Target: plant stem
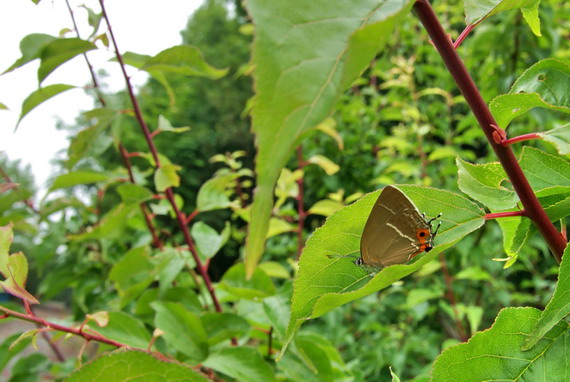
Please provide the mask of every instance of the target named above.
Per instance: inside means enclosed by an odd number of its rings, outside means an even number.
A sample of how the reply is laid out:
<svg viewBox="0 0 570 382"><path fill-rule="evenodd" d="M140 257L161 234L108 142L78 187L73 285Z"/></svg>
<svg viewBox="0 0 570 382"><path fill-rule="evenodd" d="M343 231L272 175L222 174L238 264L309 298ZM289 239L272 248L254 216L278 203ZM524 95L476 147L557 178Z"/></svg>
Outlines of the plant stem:
<svg viewBox="0 0 570 382"><path fill-rule="evenodd" d="M133 88L126 70L124 62L116 41L104 4L104 0L99 0L103 16L107 24L108 30L115 52L118 61L124 78L126 83L126 87L134 110L135 116L146 140L157 168L161 167L160 161L157 150L148 127L144 119L137 99L134 94ZM185 239L186 244L189 248L196 263L196 268L203 279L212 299L216 311L221 312L221 306L217 298L209 276L198 255L183 216L181 212L176 205L172 188L169 188L164 191L172 207L175 212L177 221Z"/></svg>
<svg viewBox="0 0 570 382"><path fill-rule="evenodd" d="M496 142L497 134L504 137L504 131L500 130L488 107L468 72L464 64L457 53L434 12L428 0L417 0L414 5L414 11L432 39L434 45L440 54L445 64L474 114L510 180L528 216L533 222L547 243L557 261L560 262L567 243L551 222L539 202L521 168L513 152L509 146L503 147L500 141Z"/></svg>
<svg viewBox="0 0 570 382"><path fill-rule="evenodd" d="M467 36L475 27L475 25L468 25L461 33L453 44L454 49L457 49Z"/></svg>
<svg viewBox="0 0 570 382"><path fill-rule="evenodd" d="M304 197L304 173L297 181L298 186L297 205L299 218L298 219L297 235L298 241L297 260L299 260L304 246L303 235L303 230L306 214L303 203ZM297 154L298 166L302 171L306 164L304 163L303 158L302 145L297 146Z"/></svg>
<svg viewBox="0 0 570 382"><path fill-rule="evenodd" d="M490 213L485 215L485 220L489 220L498 218L509 217L517 217L526 216L526 214L524 210L520 210L522 211L511 211L495 213Z"/></svg>
<svg viewBox="0 0 570 382"><path fill-rule="evenodd" d="M539 134L535 133L530 133L511 138L503 140L502 140L501 144L504 146L507 146L517 142L525 141L529 140L542 139L542 138Z"/></svg>

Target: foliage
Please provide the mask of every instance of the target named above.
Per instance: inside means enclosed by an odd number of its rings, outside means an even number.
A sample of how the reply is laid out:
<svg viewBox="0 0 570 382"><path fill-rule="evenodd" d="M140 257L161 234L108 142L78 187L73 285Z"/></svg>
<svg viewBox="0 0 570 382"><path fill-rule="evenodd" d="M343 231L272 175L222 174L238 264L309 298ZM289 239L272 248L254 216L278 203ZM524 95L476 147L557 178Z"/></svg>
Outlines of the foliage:
<svg viewBox="0 0 570 382"><path fill-rule="evenodd" d="M0 368L12 381L48 378L86 381L135 379L273 381L447 380L532 379L556 380L567 367L568 247L559 268L548 248L544 227L532 225L525 193L520 192L511 170L518 165L549 220L565 232L570 208L568 96L568 4L551 1L434 2L434 10L454 40L467 23L463 44L457 47L498 124L489 142L473 116L481 112L467 102L410 8L426 1L313 2L248 0L244 4L207 0L189 20L181 45L167 48L153 57L127 52L113 59L151 74L148 83L131 99L129 91L109 95L95 85L97 108L84 112L71 127L68 153L43 200L34 200L36 192L27 170L0 157L4 181L0 186L0 286L12 297L0 301L0 325L11 320L30 321L39 327L9 336L0 342ZM395 183L428 218L443 213L434 249L405 264L392 265L373 274L355 265L363 226L380 191L371 190ZM37 106L71 87L67 84L41 85L47 76L77 56L104 53L113 42L101 10L83 9L93 30L88 39L34 33L21 40L21 56L5 73L39 60L38 87L22 104L21 120ZM35 348L47 335L55 355L69 335L99 346L96 355L82 349L56 362ZM41 319L30 306L38 301L62 301L69 310L66 320ZM492 149L499 145L513 147L512 162L497 162ZM254 157L247 117L251 114L257 153ZM517 141L532 139L521 149Z"/></svg>

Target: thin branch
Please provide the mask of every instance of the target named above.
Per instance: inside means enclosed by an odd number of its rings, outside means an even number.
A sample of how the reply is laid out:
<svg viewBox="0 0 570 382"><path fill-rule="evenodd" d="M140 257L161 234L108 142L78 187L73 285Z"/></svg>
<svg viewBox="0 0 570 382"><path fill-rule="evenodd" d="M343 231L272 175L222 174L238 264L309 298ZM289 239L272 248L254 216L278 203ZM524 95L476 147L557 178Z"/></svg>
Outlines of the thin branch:
<svg viewBox="0 0 570 382"><path fill-rule="evenodd" d="M454 49L457 49L461 44L470 32L474 29L476 25L468 25L461 33L453 44Z"/></svg>
<svg viewBox="0 0 570 382"><path fill-rule="evenodd" d="M485 215L485 220L489 220L494 219L506 217L517 217L526 216L526 214L524 210L519 210L521 211L511 211L495 213L490 213Z"/></svg>
<svg viewBox="0 0 570 382"><path fill-rule="evenodd" d="M526 134L511 138L502 140L501 144L505 147L514 143L519 142L526 141L530 140L543 139L539 134L535 133L528 133L530 134Z"/></svg>
<svg viewBox="0 0 570 382"><path fill-rule="evenodd" d="M413 6L416 14L424 26L452 76L474 114L510 180L528 216L533 222L547 243L557 261L560 262L564 250L566 246L566 241L550 221L546 213L540 204L521 168L513 152L509 146L503 147L500 142L496 142L498 133L504 135L504 130L502 133L496 128L497 124L465 66L436 16L428 0L417 0Z"/></svg>
<svg viewBox="0 0 570 382"><path fill-rule="evenodd" d="M130 78L127 73L124 61L117 44L104 4L104 0L99 0L103 16L107 24L109 35L115 50L115 53L125 80L128 93L135 112L135 116L146 140L157 168L161 167L159 156L150 131L144 120L138 101L134 94L133 88L130 81ZM177 221L182 232L186 243L189 248L196 263L196 268L204 281L205 285L209 292L216 311L221 312L221 306L217 298L210 278L199 257L184 218L181 212L176 205L172 188L168 188L164 192L172 207L175 212Z"/></svg>

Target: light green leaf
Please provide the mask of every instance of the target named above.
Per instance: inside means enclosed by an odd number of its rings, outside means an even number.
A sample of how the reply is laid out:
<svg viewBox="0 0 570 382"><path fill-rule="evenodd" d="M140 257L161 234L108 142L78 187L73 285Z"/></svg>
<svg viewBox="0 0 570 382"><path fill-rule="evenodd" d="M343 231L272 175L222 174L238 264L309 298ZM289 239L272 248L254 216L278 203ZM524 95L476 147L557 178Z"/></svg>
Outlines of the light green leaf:
<svg viewBox="0 0 570 382"><path fill-rule="evenodd" d="M209 380L197 373L188 367L177 363L161 361L146 353L135 351L129 351L127 352L116 352L106 354L87 364L80 369L71 374L66 380L66 382L131 382L135 381L170 382L205 382Z"/></svg>
<svg viewBox="0 0 570 382"><path fill-rule="evenodd" d="M107 213L99 223L84 233L76 235L69 235L70 239L79 241L91 239L115 239L123 235L127 227L128 219L137 213L141 213L138 206L134 204L129 205L125 205L121 203Z"/></svg>
<svg viewBox="0 0 570 382"><path fill-rule="evenodd" d="M47 76L53 72L56 68L78 55L86 52L90 50L96 49L96 46L90 42L76 38L62 38L51 41L42 48L41 55L40 54L41 62L38 72L38 80L40 84L44 81Z"/></svg>
<svg viewBox="0 0 570 382"><path fill-rule="evenodd" d="M230 348L225 348L209 356L203 363L203 365L234 378L239 381L248 382L256 382L275 381L275 377L271 368L268 364L255 349L248 347L232 347Z"/></svg>
<svg viewBox="0 0 570 382"><path fill-rule="evenodd" d="M566 125L558 127L554 129L544 132L537 134L540 136L546 141L552 143L556 148L559 154L564 155L570 154L570 124L566 124Z"/></svg>
<svg viewBox="0 0 570 382"><path fill-rule="evenodd" d="M157 169L154 175L154 180L157 191L162 192L169 188L174 187L178 187L180 184L180 178L177 173L182 167L172 164L164 164Z"/></svg>
<svg viewBox="0 0 570 382"><path fill-rule="evenodd" d="M33 304L39 304L39 301L25 289L28 273L28 264L26 258L22 252L17 252L9 256L7 260L6 268L0 269L1 272L6 280L0 282L0 286L2 286L6 292L26 301Z"/></svg>
<svg viewBox="0 0 570 382"><path fill-rule="evenodd" d="M280 263L275 261L264 262L259 264L259 268L267 274L268 276L276 278L289 279L290 275L289 271Z"/></svg>
<svg viewBox="0 0 570 382"><path fill-rule="evenodd" d="M3 103L0 102L0 110L9 110L7 106Z"/></svg>
<svg viewBox="0 0 570 382"><path fill-rule="evenodd" d="M163 131L178 133L180 133L191 130L189 126L179 127L173 127L169 120L164 117L165 116L159 115L158 120L158 124L157 129Z"/></svg>
<svg viewBox="0 0 570 382"><path fill-rule="evenodd" d="M209 352L206 332L199 318L191 312L187 310L180 303L164 302L155 301L151 305L156 312L155 321L155 325L164 332L163 336L170 345L187 356L194 362L200 362L207 358Z"/></svg>
<svg viewBox="0 0 570 382"><path fill-rule="evenodd" d="M106 326L91 328L90 331L95 331L106 337L127 345L138 348L147 349L148 346L151 340L151 336L143 322L129 314L122 312L108 312L109 320Z"/></svg>
<svg viewBox="0 0 570 382"><path fill-rule="evenodd" d="M570 186L570 162L560 157L551 155L529 146L525 146L522 151L519 162L530 184L535 192L549 187L558 186Z"/></svg>
<svg viewBox="0 0 570 382"><path fill-rule="evenodd" d="M126 183L118 186L117 189L122 201L125 205L134 204L139 204L151 199L153 195L151 191L144 187L136 184Z"/></svg>
<svg viewBox="0 0 570 382"><path fill-rule="evenodd" d="M570 246L567 246L562 258L560 266L558 281L553 295L530 334L523 343L522 351L531 350L539 341L543 339L546 334L565 317L570 313Z"/></svg>
<svg viewBox="0 0 570 382"><path fill-rule="evenodd" d="M524 342L539 319L541 311L528 307L526 308L506 308L500 312L491 328L485 331L475 334L468 342L447 348L435 361L432 371L432 381L436 382L441 381L457 380L459 375L462 382L498 380L507 381L534 381L562 382L566 380L565 375L570 368L570 356L567 351L570 335L568 323L562 321L552 328L542 340L530 351L524 352L520 350Z"/></svg>
<svg viewBox="0 0 570 382"><path fill-rule="evenodd" d="M333 175L339 171L340 167L328 158L322 155L313 155L306 161L309 163L315 164L319 166L325 171L327 175Z"/></svg>
<svg viewBox="0 0 570 382"><path fill-rule="evenodd" d="M256 33L253 50L254 78L257 91L252 112L253 124L258 150L256 161L257 183L246 244L246 261L247 276L251 276L262 255L273 204L273 190L281 169L285 166L291 154L305 136L324 120L332 110L339 96L370 63L377 53L381 50L400 20L408 14L412 1L389 0L380 4L376 1L347 2L343 1L313 1L309 3L302 1L277 1L251 0L246 3L255 25Z"/></svg>
<svg viewBox="0 0 570 382"><path fill-rule="evenodd" d="M43 48L51 42L57 39L56 37L50 35L44 34L31 34L24 37L20 42L20 50L23 56L15 62L6 70L2 74L7 73L28 63L35 59L39 58Z"/></svg>
<svg viewBox="0 0 570 382"><path fill-rule="evenodd" d="M430 217L443 213L441 217L442 225L435 240L435 247L429 252L419 256L410 264L394 265L383 269L372 276L361 267L356 266L354 262L359 255L360 236L373 205L379 196L379 191L368 194L358 201L338 211L327 219L324 226L318 229L309 239L301 257L298 275L294 282L294 291L292 301L292 311L286 338L285 347L302 323L311 318L318 317L337 307L387 287L417 270L437 256L443 250L450 247L466 235L480 227L484 222L484 212L470 201L454 193L430 188L415 186L399 186L415 203L420 210Z"/></svg>
<svg viewBox="0 0 570 382"><path fill-rule="evenodd" d="M341 202L336 201L328 199L324 199L326 200L321 200L316 202L307 212L309 214L315 214L325 216L329 216L344 206Z"/></svg>
<svg viewBox="0 0 570 382"><path fill-rule="evenodd" d="M77 87L72 85L58 84L54 84L38 89L33 92L23 101L22 108L15 130L17 129L21 121L28 113L41 104L51 98L61 93Z"/></svg>
<svg viewBox="0 0 570 382"><path fill-rule="evenodd" d="M250 279L246 279L244 263L238 263L230 268L224 275L218 285L218 287L237 297L242 298L255 300L274 295L275 293L275 288L270 278L260 269L256 269L256 270Z"/></svg>
<svg viewBox="0 0 570 382"><path fill-rule="evenodd" d="M205 77L213 79L217 79L223 77L228 71L228 69L216 69L206 63L200 50L194 46L186 45L180 45L171 47L160 52L156 55L148 59L141 68L142 69L152 74L158 71L168 73L172 73L181 74L189 76L196 76Z"/></svg>
<svg viewBox="0 0 570 382"><path fill-rule="evenodd" d="M288 232L292 232L296 230L296 226L284 220L275 217L271 217L269 223L269 228L267 232L267 238L275 236Z"/></svg>
<svg viewBox="0 0 570 382"><path fill-rule="evenodd" d="M226 175L217 176L205 182L201 187L198 193L197 200L197 209L200 211L209 211L219 209L228 208L231 204L228 194L226 190L232 185L236 178L236 174L228 174Z"/></svg>
<svg viewBox="0 0 570 382"><path fill-rule="evenodd" d="M512 120L524 114L533 108L538 107L566 113L570 113L570 99L567 95L567 90L570 85L570 66L560 61L553 59L546 59L540 61L529 68L519 77L510 90L509 94L499 96L493 99L490 104L490 109L498 124L504 130Z"/></svg>
<svg viewBox="0 0 570 382"><path fill-rule="evenodd" d="M538 6L541 0L481 0L465 0L464 3L466 19L466 25L474 25L500 12L520 8L528 21L530 19L532 23L531 28L536 35L535 29L538 28L538 35L540 35L539 23L537 27L534 17L538 20L538 16L530 15L533 13L538 13ZM525 15L524 10L528 13Z"/></svg>
<svg viewBox="0 0 570 382"><path fill-rule="evenodd" d="M58 189L72 187L79 185L95 183L101 182L110 179L110 176L106 174L96 172L84 171L77 171L58 176L53 182L48 192L51 192Z"/></svg>
<svg viewBox="0 0 570 382"><path fill-rule="evenodd" d="M227 223L225 229L227 233L226 235L219 234L219 233L204 222L199 221L192 225L191 234L196 243L197 250L203 259L211 258L217 254L219 250L223 247L229 238L229 231L230 227Z"/></svg>
<svg viewBox="0 0 570 382"><path fill-rule="evenodd" d="M196 264L188 251L183 251L175 248L167 247L153 257L154 262L157 263L156 268L158 274L159 286L161 291L164 291L172 287L172 283L184 268L186 266L193 268Z"/></svg>
<svg viewBox="0 0 570 382"><path fill-rule="evenodd" d="M344 144L343 139L339 132L336 129L337 124L333 117L327 117L324 121L317 125L316 129L326 134L335 140L337 143L339 150L344 150Z"/></svg>
<svg viewBox="0 0 570 382"><path fill-rule="evenodd" d="M513 208L519 200L517 194L513 191L502 186L503 183L509 180L501 165L497 162L476 165L466 162L459 158L456 161L459 178L458 183L460 190L468 195L472 198L482 203L491 209L502 210Z"/></svg>

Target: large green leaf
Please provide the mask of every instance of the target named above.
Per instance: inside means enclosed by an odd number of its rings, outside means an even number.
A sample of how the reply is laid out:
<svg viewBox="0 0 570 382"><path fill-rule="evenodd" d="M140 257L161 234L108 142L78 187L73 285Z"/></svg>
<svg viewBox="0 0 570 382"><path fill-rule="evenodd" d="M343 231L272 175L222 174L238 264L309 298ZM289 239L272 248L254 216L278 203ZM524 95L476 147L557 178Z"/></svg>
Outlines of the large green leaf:
<svg viewBox="0 0 570 382"><path fill-rule="evenodd" d="M467 25L472 25L477 24L485 19L503 11L514 9L521 9L524 17L534 33L539 36L541 35L540 30L540 23L538 17L538 7L541 0L465 0L464 3Z"/></svg>
<svg viewBox="0 0 570 382"><path fill-rule="evenodd" d="M16 126L16 130L19 125L22 119L31 111L42 103L55 96L61 93L77 87L72 85L60 84L53 84L36 90L29 95L23 102L21 112Z"/></svg>
<svg viewBox="0 0 570 382"><path fill-rule="evenodd" d="M570 66L560 61L553 59L545 59L535 64L528 69L520 76L512 87L509 94L499 96L493 99L490 104L490 109L498 124L504 130L512 120L524 114L533 108L538 107L566 113L570 113L570 98L568 95L568 88L570 88Z"/></svg>
<svg viewBox="0 0 570 382"><path fill-rule="evenodd" d="M525 145L520 157L519 163L532 187L535 192L549 187L558 186L570 186L570 162L561 157L548 154L540 150Z"/></svg>
<svg viewBox="0 0 570 382"><path fill-rule="evenodd" d="M124 312L108 312L109 320L106 326L100 327L96 326L90 329L95 331L106 337L130 346L145 349L147 348L151 340L151 336L142 321Z"/></svg>
<svg viewBox="0 0 570 382"><path fill-rule="evenodd" d="M78 55L86 52L90 50L96 49L96 46L90 42L77 38L65 38L54 40L44 46L41 52L41 63L38 72L38 80L41 85L44 79L58 67Z"/></svg>
<svg viewBox="0 0 570 382"><path fill-rule="evenodd" d="M273 190L281 169L285 166L292 152L309 132L315 129L330 113L338 97L365 68L382 48L401 19L407 15L413 2L405 0L388 0L382 3L372 0L354 2L317 0L309 2L299 0L289 1L249 0L246 4L255 24L256 35L253 49L254 79L257 92L252 111L253 124L258 150L256 161L257 186L253 203L246 247L246 263L247 277L251 276L262 254L273 203Z"/></svg>
<svg viewBox="0 0 570 382"><path fill-rule="evenodd" d="M410 264L394 265L383 269L375 275L371 275L353 263L359 255L360 237L373 204L379 196L379 191L368 194L353 204L338 211L327 219L326 223L311 236L303 252L299 265L299 274L295 280L291 311L291 317L287 331L286 344L290 342L295 332L305 320L320 316L333 309L349 302L376 292L412 273L430 261L445 249L450 247L471 232L479 228L484 222L484 213L478 206L459 195L450 192L419 186L399 186L415 203L421 212L425 212L427 216L436 216L441 212L441 227L435 241L435 247L428 253L420 256Z"/></svg>
<svg viewBox="0 0 570 382"><path fill-rule="evenodd" d="M230 348L225 348L211 355L207 360L203 362L203 365L225 374L242 382L256 382L275 381L275 377L271 368L268 364L255 349L248 347L232 347Z"/></svg>
<svg viewBox="0 0 570 382"><path fill-rule="evenodd" d="M22 56L7 69L3 73L3 74L7 73L28 63L40 57L43 48L51 42L57 39L56 37L50 35L44 34L31 34L24 37L20 42L20 49Z"/></svg>
<svg viewBox="0 0 570 382"><path fill-rule="evenodd" d="M561 155L566 155L570 154L570 124L566 124L566 125L555 128L542 133L538 133L544 140L553 144Z"/></svg>
<svg viewBox="0 0 570 382"><path fill-rule="evenodd" d="M107 180L110 178L109 175L102 173L87 171L77 171L61 175L54 179L52 184L49 189L49 192L62 188L66 188L75 186L79 185L95 183Z"/></svg>
<svg viewBox="0 0 570 382"><path fill-rule="evenodd" d="M521 351L521 347L530 334L540 317L540 310L528 307L526 308L506 308L501 311L490 329L476 334L466 343L447 348L437 359L432 370L432 382L459 380L463 382L501 381L567 382L567 374L570 369L570 354L567 349L570 338L569 325L565 321L558 322L534 348L525 352Z"/></svg>
<svg viewBox="0 0 570 382"><path fill-rule="evenodd" d="M525 339L523 350L530 350L557 324L570 313L570 246L567 246L563 256L562 261L560 266L558 282L554 294L544 310L529 336Z"/></svg>
<svg viewBox="0 0 570 382"><path fill-rule="evenodd" d="M104 355L89 363L69 376L65 381L69 382L143 382L206 382L208 379L197 373L190 368L177 363L161 361L146 353L135 351L130 351L126 352L117 352Z"/></svg>

